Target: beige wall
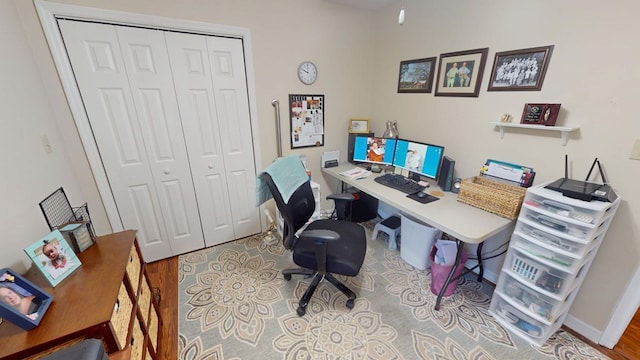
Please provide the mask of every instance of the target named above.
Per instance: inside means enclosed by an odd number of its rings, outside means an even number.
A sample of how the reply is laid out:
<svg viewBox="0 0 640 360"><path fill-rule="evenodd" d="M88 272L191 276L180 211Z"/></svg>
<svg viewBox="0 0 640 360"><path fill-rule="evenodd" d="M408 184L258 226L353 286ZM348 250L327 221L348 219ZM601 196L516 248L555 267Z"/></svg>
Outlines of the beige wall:
<svg viewBox="0 0 640 360"><path fill-rule="evenodd" d="M583 177L595 156L600 158L613 185L625 199L570 314L601 332L639 262L638 217L639 198L636 182L640 162L627 159L634 140L640 136L639 125L633 115L635 86L639 76L632 66L639 52L633 45L640 26L633 16L639 6L630 0L611 3L571 0L562 1L541 0L534 9L510 0L465 0L461 3L405 0L406 20L404 26L397 26L397 6L376 12L356 10L318 0L228 0L210 1L136 0L58 1L60 2L249 28L251 35L263 166L276 156L275 133L271 98L280 99L285 120L288 93L325 94L325 148L289 151L289 123L282 123L284 153L305 153L309 159L315 179L321 183L325 194L335 189L336 183L320 177L319 158L323 150L341 149L345 160L347 126L349 117L370 117L373 130L381 134L386 120L397 120L402 136L445 145L447 154L455 159L458 177L474 176L487 157L529 165L537 169L537 183L561 176L563 154L570 154L573 175ZM7 55L0 58L2 119L3 199L0 223L5 231L0 266L18 267L27 261L21 249L48 232L36 203L60 185L65 187L74 205L88 200L99 234L111 231L103 209L32 3L22 0L0 0L0 36ZM485 76L479 98L436 97L432 94L396 94L399 61L489 46ZM494 52L552 44L555 48L543 89L539 92L486 92ZM530 131L507 131L503 140L488 122L508 112L518 119L526 102L558 102L564 106L559 125L581 127L563 148L557 135ZM319 67L319 79L313 86L304 86L296 79L296 66L303 60L313 60ZM39 140L46 133L55 151L46 155Z"/></svg>
<svg viewBox="0 0 640 360"><path fill-rule="evenodd" d="M637 99L635 87L640 77L640 73L634 70L634 60L640 56L640 49L633 44L640 27L634 15L640 8L640 4L633 1L598 2L594 1L537 1L533 7L513 0L488 0L456 2L405 0L406 22L402 27L396 24L398 6L376 13L376 82L374 88L374 117L379 124L387 120L398 120L401 135L445 145L445 153L456 160L456 175L463 178L475 175L488 157L535 167L537 173L535 183L554 180L562 175L564 153L569 155L571 175L583 179L596 156L602 162L608 179L624 200L570 312L575 317L602 331L639 262L640 242L638 222L640 192L637 184L640 173L640 161L628 159L634 141L640 137L640 123L634 109ZM398 63L402 60L438 56L443 53L489 47L489 55L479 98L436 97L432 94L397 94ZM538 92L486 92L495 52L555 44L542 90ZM503 113L511 113L518 122L525 103L562 103L562 111L558 126L581 127L578 132L572 134L566 146L561 146L559 135L532 131L507 131L503 139L489 122L498 120Z"/></svg>

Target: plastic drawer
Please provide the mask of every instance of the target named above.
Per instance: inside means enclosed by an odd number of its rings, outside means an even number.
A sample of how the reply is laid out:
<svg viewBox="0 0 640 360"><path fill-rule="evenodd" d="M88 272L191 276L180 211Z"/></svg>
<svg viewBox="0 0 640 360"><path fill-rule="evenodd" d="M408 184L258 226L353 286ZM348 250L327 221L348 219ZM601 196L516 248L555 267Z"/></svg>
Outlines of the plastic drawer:
<svg viewBox="0 0 640 360"><path fill-rule="evenodd" d="M531 220L525 219L520 219L517 223L515 231L539 242L552 246L560 251L573 254L579 257L582 257L589 252L592 247L592 242L576 238L574 238L558 232L553 233L550 231L544 229L537 223Z"/></svg>
<svg viewBox="0 0 640 360"><path fill-rule="evenodd" d="M503 298L498 298L492 304L490 311L495 316L509 329L516 334L529 341L538 345L542 345L551 334L559 328L561 319L557 319L553 324L549 325L545 324L518 310L509 304Z"/></svg>
<svg viewBox="0 0 640 360"><path fill-rule="evenodd" d="M525 206L530 207L537 208L543 211L557 215L566 219L567 220L573 220L581 223L594 225L599 222L601 215L601 211L577 206L574 204L568 204L565 199L558 201L534 194L529 193L524 201Z"/></svg>
<svg viewBox="0 0 640 360"><path fill-rule="evenodd" d="M579 257L574 253L564 250L560 250L552 245L546 243L534 241L515 231L511 240L514 247L515 247L523 253L546 265L575 274L584 263L586 257L588 257L595 247L591 247L585 257Z"/></svg>
<svg viewBox="0 0 640 360"><path fill-rule="evenodd" d="M519 216L531 223L536 227L550 233L565 237L580 242L589 243L595 235L598 227L589 227L571 222L567 219L563 219L554 215L537 212L527 207L523 207Z"/></svg>
<svg viewBox="0 0 640 360"><path fill-rule="evenodd" d="M501 280L496 290L497 293L509 303L519 310L532 316L540 321L550 324L562 314L566 306L565 300L570 296L570 294L561 300L554 299L539 292L514 279L511 275L503 272L504 279Z"/></svg>
<svg viewBox="0 0 640 360"><path fill-rule="evenodd" d="M549 267L527 256L523 253L514 248L508 254L505 262L505 266L509 274L518 280L526 283L540 293L558 300L562 300L568 291L569 287L573 281L573 277L569 278L567 273L554 268Z"/></svg>

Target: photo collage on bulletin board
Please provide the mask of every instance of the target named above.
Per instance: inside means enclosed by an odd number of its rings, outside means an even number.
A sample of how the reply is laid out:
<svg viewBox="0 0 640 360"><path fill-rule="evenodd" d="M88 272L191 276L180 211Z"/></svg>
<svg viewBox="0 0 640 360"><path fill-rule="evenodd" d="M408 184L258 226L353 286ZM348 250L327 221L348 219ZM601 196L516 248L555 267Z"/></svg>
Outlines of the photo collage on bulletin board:
<svg viewBox="0 0 640 360"><path fill-rule="evenodd" d="M324 145L324 95L289 95L290 122L291 130L291 149L309 147L316 147Z"/></svg>

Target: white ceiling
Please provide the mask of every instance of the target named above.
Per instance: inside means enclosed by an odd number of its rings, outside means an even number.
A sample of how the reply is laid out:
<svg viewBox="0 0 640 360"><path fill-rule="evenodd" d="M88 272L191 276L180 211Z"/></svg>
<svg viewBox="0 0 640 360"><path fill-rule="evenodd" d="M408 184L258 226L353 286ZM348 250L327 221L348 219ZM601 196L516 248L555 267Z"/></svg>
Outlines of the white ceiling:
<svg viewBox="0 0 640 360"><path fill-rule="evenodd" d="M365 9L376 10L384 8L394 3L400 3L402 0L325 0L327 1L348 6Z"/></svg>

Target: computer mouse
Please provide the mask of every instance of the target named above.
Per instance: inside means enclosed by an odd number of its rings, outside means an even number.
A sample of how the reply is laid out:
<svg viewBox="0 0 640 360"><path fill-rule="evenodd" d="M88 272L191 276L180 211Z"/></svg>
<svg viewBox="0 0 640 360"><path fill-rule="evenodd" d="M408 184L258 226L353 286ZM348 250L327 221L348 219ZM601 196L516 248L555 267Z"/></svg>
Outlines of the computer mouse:
<svg viewBox="0 0 640 360"><path fill-rule="evenodd" d="M419 192L415 195L419 198L423 198L427 196L428 194L425 192L421 191Z"/></svg>

